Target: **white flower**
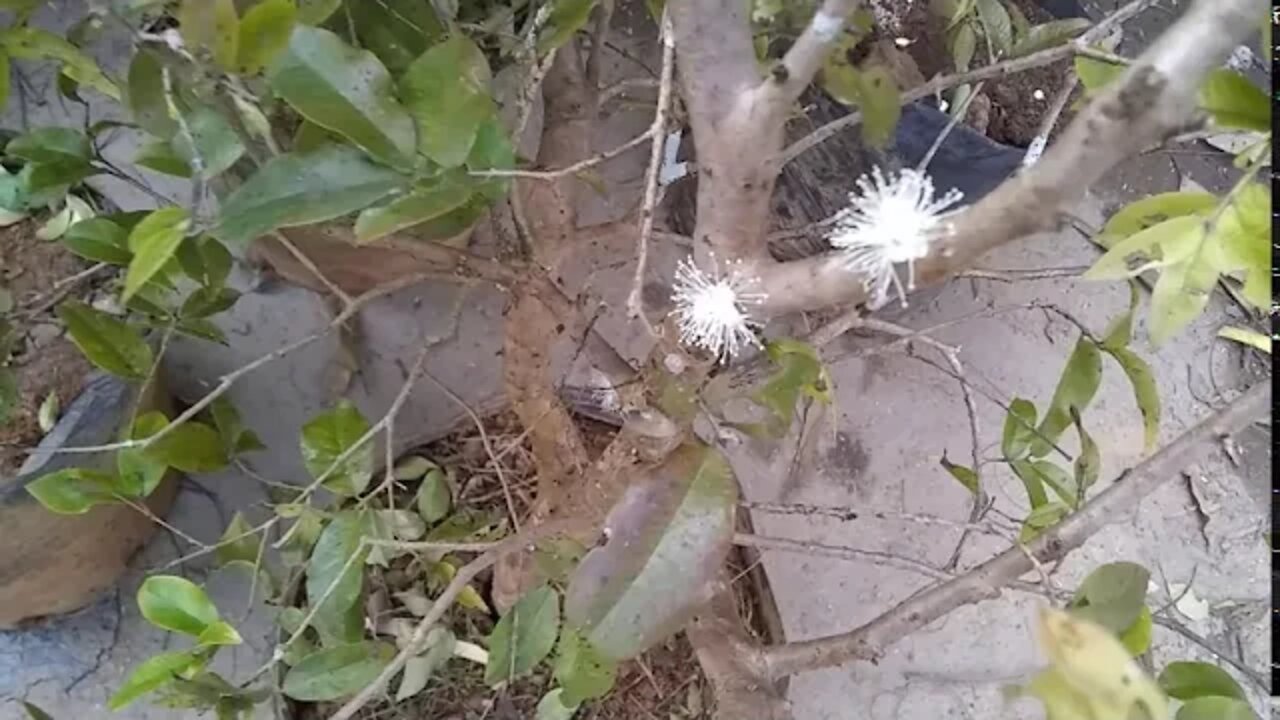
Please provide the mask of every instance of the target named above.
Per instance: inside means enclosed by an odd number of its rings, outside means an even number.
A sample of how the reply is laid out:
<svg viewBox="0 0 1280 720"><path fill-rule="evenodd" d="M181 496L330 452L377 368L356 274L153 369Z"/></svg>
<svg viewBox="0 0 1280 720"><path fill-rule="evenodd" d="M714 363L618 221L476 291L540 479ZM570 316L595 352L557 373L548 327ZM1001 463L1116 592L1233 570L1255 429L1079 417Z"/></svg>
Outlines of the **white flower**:
<svg viewBox="0 0 1280 720"><path fill-rule="evenodd" d="M689 257L681 261L676 270L672 297L675 307L672 311L676 317L682 343L700 348L715 356L719 362L734 358L746 344L761 346L751 327L755 324L749 316L747 307L764 301L765 294L753 291L759 281L741 270L740 263L730 263L727 273L721 274L712 255L713 275L702 271Z"/></svg>
<svg viewBox="0 0 1280 720"><path fill-rule="evenodd" d="M944 229L942 218L951 213L942 212L960 201L964 195L954 188L935 200L933 182L923 171L904 169L888 181L877 166L869 177L864 175L856 182L862 194L850 193L851 206L840 211L833 219L833 228L827 239L842 254L847 270L867 274L868 305L873 310L887 302L890 285L895 288L902 303L906 307L906 293L894 268L895 263L908 263L908 290L914 289L914 261L928 255L930 241Z"/></svg>

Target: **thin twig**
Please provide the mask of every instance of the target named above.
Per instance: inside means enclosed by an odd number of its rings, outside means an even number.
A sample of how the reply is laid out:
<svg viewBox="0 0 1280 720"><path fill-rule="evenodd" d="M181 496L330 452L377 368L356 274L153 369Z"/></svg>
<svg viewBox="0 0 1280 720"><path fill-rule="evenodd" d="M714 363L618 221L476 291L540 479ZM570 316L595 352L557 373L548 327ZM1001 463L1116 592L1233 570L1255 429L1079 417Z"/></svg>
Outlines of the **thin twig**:
<svg viewBox="0 0 1280 720"><path fill-rule="evenodd" d="M550 170L509 170L497 169L470 171L468 174L474 177L509 177L539 180L555 180L569 175L573 175L601 164L619 156L632 149L641 145L652 136L653 128L651 127L641 134L619 146L562 168Z"/></svg>
<svg viewBox="0 0 1280 720"><path fill-rule="evenodd" d="M659 178L662 164L666 129L672 94L675 50L675 40L669 10L664 9L661 23L662 63L658 101L653 122L649 131L651 142L649 165L646 172L644 196L640 212L641 226L637 241L637 265L627 303L628 315L633 319L645 319L643 304L643 289L648 257L648 246L653 231L659 187Z"/></svg>
<svg viewBox="0 0 1280 720"><path fill-rule="evenodd" d="M350 306L353 301L351 296L330 280L326 276L307 255L300 250L292 241L279 230L271 231L271 236L280 244L306 269L313 275L337 298L342 302L344 307Z"/></svg>
<svg viewBox="0 0 1280 720"><path fill-rule="evenodd" d="M191 187L190 213L192 220L198 223L205 190L205 163L184 112L180 108L176 100L169 68L165 65L162 69L162 85L167 109L177 123L179 135L187 144L189 148L188 164L192 172L191 179Z"/></svg>
<svg viewBox="0 0 1280 720"><path fill-rule="evenodd" d="M1214 644L1188 628L1182 623L1162 613L1154 613L1152 619L1154 623L1175 632L1199 646L1220 660L1229 664L1258 687L1263 690L1270 692L1271 688L1266 678L1235 658L1231 655L1218 649Z"/></svg>
<svg viewBox="0 0 1280 720"><path fill-rule="evenodd" d="M62 279L56 282L47 295L34 298L27 303L28 307L22 309L17 313L17 317L25 319L39 316L66 297L82 283L110 266L109 264L100 262L67 278Z"/></svg>
<svg viewBox="0 0 1280 720"><path fill-rule="evenodd" d="M953 576L947 572L923 562L887 553L842 546L836 546L815 542L762 536L736 532L732 538L735 545L771 550L838 558L849 560L861 560L877 565L891 567L920 574L935 580L950 580Z"/></svg>

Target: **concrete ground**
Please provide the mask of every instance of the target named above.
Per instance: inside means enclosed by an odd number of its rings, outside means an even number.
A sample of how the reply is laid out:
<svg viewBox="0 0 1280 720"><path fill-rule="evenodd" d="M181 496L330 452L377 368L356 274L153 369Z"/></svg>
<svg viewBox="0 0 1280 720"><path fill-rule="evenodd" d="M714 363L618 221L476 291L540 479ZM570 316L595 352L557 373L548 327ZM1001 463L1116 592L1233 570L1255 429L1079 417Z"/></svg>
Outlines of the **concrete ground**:
<svg viewBox="0 0 1280 720"><path fill-rule="evenodd" d="M1240 435L1231 452L1217 451L1070 556L1052 577L1068 589L1100 562L1139 561L1153 571L1152 604L1191 588L1180 607L1182 624L1262 673L1269 644L1266 527L1270 452L1269 432L1254 427ZM769 471L790 449L756 450L756 461L737 466L746 495L755 500L843 505L963 519L968 513L969 494L937 466L943 451L957 461L970 455L969 425L956 381L904 353L833 362L836 402L813 455L812 470L793 481ZM1000 686L1026 679L1040 662L1028 628L1037 598L1008 592L1002 599L962 609L896 644L878 665L858 664L794 677L790 690L797 720L1040 717L1028 702L1005 707ZM1072 326L1025 305L1057 303L1097 331L1126 306L1124 286L1054 279L1010 284L981 280L955 280L931 301L894 318L916 330L950 322L932 336L959 347L970 381L1002 401L1016 395L1046 403L1077 333ZM140 554L116 591L83 611L19 632L0 632L0 719L21 718L16 699L41 705L57 719L106 717L105 701L134 665L170 642L140 619L132 597L140 580L191 549L162 533ZM501 295L486 289L427 283L376 303L361 315L358 369L344 390L371 418L381 416L401 382L403 369L424 339L438 339L428 369L476 407L489 404L498 392ZM926 579L876 565L766 552L765 561L789 640L808 638L859 625L926 584ZM322 327L328 320L323 299L303 289L259 285L243 267L233 281L248 292L223 323L233 348L177 343L164 370L181 396L194 398L231 367ZM245 378L230 395L271 450L249 460L257 474L286 483L305 478L296 444L300 425L336 397L332 375L337 344L327 339ZM1212 338L1238 311L1216 299L1204 316L1170 345L1153 351L1139 326L1135 347L1153 366L1161 389L1163 442L1211 412L1210 404L1258 378L1237 347ZM842 523L815 518L756 516L758 533L888 552L935 564L946 563L959 538L951 529L881 521ZM1074 213L1093 224L1133 194L1173 189L1190 179L1212 189L1223 182L1222 158L1154 156L1127 163ZM215 541L232 513L264 500L259 484L234 470L192 479L167 519L203 542ZM219 607L236 620L247 644L220 660L222 670L242 678L268 658L273 642L269 609L248 601L244 577L210 571L202 558L175 570L205 581ZM1107 365L1102 389L1084 419L1102 449L1104 479L1113 477L1140 457L1141 425L1124 377L1114 365ZM1077 235L1067 233L1026 239L984 257L983 267L1002 269L1088 265L1097 254ZM433 384L421 383L405 409L395 446L406 447L453 428L464 416ZM1017 479L995 464L984 467L984 483L1003 511L1022 513L1026 503ZM609 182L622 189L594 217L613 217L634 195L643 154L610 168ZM1213 659L1178 634L1156 628L1156 665L1172 659ZM984 458L998 446L1003 411L980 394L977 399ZM613 120L596 141L602 149L629 137L648 122L642 112ZM1004 548L995 540L974 536L962 551L961 569ZM53 116L78 124L77 110L50 101L29 109L31 123ZM138 705L111 716L131 720L181 717L181 713ZM119 183L104 188L124 207L145 207L147 197ZM53 26L72 23L74 13L49 11L43 19ZM185 188L147 175L157 190L175 196ZM663 247L655 270L662 273L679 250ZM113 151L124 162L132 155L125 136ZM1242 680L1260 712L1266 698ZM422 308L460 308L455 328L451 312L421 312ZM615 285L608 274L594 284L607 292ZM16 128L12 110L3 125Z"/></svg>

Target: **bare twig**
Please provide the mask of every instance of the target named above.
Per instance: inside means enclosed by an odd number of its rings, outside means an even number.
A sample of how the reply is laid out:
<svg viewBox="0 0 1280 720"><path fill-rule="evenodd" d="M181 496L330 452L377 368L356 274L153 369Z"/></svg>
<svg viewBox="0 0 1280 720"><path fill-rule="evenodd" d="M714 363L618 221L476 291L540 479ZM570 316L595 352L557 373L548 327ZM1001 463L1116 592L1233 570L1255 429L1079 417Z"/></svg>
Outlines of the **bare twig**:
<svg viewBox="0 0 1280 720"><path fill-rule="evenodd" d="M627 314L634 319L645 319L642 294L648 256L648 246L653 230L658 194L658 180L663 160L663 148L672 92L675 50L675 39L669 11L664 9L661 31L661 39L663 50L658 102L653 122L649 131L651 142L649 165L646 172L644 196L640 212L641 224L637 242L637 265L631 289L627 299Z"/></svg>
<svg viewBox="0 0 1280 720"><path fill-rule="evenodd" d="M762 650L771 675L777 677L838 665L853 659L875 659L892 643L961 606L997 596L1001 588L1034 568L1020 549L1012 548L958 577L915 596L858 629L832 636ZM1203 452L1203 446L1243 428L1269 410L1272 390L1269 382L1250 388L1227 407L1188 430L1116 480L1112 485L1076 512L1028 543L1027 548L1041 563L1059 559L1174 476Z"/></svg>
<svg viewBox="0 0 1280 720"><path fill-rule="evenodd" d="M100 262L69 277L60 280L55 283L47 295L34 298L27 303L27 307L22 308L16 315L20 318L26 319L41 315L66 297L82 283L111 266Z"/></svg>
<svg viewBox="0 0 1280 720"><path fill-rule="evenodd" d="M279 243L307 270L315 277L337 298L342 302L344 307L351 305L353 299L337 285L327 278L323 272L317 267L313 261L279 230L274 230L270 235Z"/></svg>
<svg viewBox="0 0 1280 720"><path fill-rule="evenodd" d="M476 177L512 177L537 180L554 180L579 173L617 157L634 148L638 147L651 138L654 131L653 126L641 134L630 140L622 145L562 168L549 170L484 170L472 171L467 174Z"/></svg>
<svg viewBox="0 0 1280 720"><path fill-rule="evenodd" d="M1271 687L1266 678L1231 655L1221 650L1208 640L1188 628L1182 623L1160 612L1153 614L1152 621L1156 624L1173 631L1199 646L1218 659L1229 664L1260 689L1270 692Z"/></svg>

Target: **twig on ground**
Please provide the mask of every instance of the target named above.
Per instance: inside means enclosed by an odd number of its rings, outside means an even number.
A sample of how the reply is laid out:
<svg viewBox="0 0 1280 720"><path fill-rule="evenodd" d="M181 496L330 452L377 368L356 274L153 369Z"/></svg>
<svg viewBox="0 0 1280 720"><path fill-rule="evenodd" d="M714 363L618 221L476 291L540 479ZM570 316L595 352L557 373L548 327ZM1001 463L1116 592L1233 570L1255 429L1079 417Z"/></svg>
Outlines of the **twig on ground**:
<svg viewBox="0 0 1280 720"><path fill-rule="evenodd" d="M17 314L17 318L28 319L41 315L66 297L82 283L111 266L109 264L100 262L69 277L61 279L54 284L47 295L36 297L26 303L26 307L20 309Z"/></svg>
<svg viewBox="0 0 1280 720"><path fill-rule="evenodd" d="M664 9L661 23L662 63L658 101L653 122L649 131L651 143L649 164L646 173L644 194L640 214L641 224L637 242L637 265L631 289L627 299L627 313L633 319L641 319L653 335L653 330L644 314L642 293L648 258L648 248L654 225L659 186L658 181L663 160L663 151L671 101L674 70L675 38L669 11Z"/></svg>
<svg viewBox="0 0 1280 720"><path fill-rule="evenodd" d="M960 607L998 596L1000 589L1034 568L1018 548L1012 548L960 576L917 595L857 629L832 636L761 650L772 678L838 665L857 658L872 660L879 657L886 646ZM1273 391L1269 382L1252 387L1219 412L1197 424L1140 463L1081 508L1028 544L1027 548L1041 563L1059 559L1157 489L1203 452L1203 446L1243 428L1268 411Z"/></svg>

